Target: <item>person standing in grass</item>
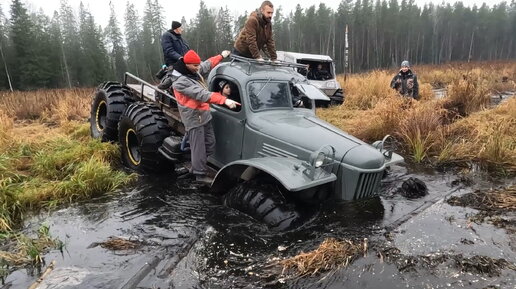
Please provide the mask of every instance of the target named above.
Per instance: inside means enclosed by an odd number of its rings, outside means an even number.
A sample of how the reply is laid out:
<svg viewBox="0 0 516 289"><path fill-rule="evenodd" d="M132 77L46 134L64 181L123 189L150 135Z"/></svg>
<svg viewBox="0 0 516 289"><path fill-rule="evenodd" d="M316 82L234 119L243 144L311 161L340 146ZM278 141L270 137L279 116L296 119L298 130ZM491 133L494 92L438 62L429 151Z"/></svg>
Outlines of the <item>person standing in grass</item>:
<svg viewBox="0 0 516 289"><path fill-rule="evenodd" d="M419 88L416 74L414 74L410 68L409 61L405 60L401 64L401 68L399 72L393 78L391 82L391 88L397 90L401 95L406 97L410 97L414 99L419 100Z"/></svg>

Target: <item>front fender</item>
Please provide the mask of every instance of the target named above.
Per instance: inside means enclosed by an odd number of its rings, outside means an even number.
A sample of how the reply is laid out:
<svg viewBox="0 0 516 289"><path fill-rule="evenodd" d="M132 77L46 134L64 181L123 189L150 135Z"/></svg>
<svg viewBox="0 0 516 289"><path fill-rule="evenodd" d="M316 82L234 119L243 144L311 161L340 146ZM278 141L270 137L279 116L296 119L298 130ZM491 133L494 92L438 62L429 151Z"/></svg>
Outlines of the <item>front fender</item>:
<svg viewBox="0 0 516 289"><path fill-rule="evenodd" d="M313 179L304 173L305 168L302 161L294 158L276 157L263 157L244 160L239 160L228 164L218 171L211 188L215 192L225 192L241 179L247 180L251 179L261 171L273 177L289 191L299 191L335 181L337 178L335 174L327 172L320 168L316 169Z"/></svg>

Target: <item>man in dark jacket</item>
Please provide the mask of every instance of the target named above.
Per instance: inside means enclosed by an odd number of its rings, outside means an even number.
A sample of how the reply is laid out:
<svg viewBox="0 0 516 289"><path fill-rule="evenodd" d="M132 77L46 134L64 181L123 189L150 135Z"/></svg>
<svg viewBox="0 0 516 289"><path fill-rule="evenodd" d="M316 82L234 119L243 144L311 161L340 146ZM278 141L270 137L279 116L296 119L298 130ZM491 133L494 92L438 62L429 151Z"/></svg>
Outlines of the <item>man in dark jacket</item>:
<svg viewBox="0 0 516 289"><path fill-rule="evenodd" d="M164 33L161 38L161 43L163 51L166 66L170 66L174 64L189 50L189 46L181 36L182 32L181 23L173 20L172 24L172 28Z"/></svg>
<svg viewBox="0 0 516 289"><path fill-rule="evenodd" d="M269 1L264 1L261 5L260 9L251 13L244 26L240 32L234 45L233 54L235 55L262 60L264 60L260 54L260 50L263 50L265 45L269 55L272 61L277 59L275 44L273 37L271 20L274 11L273 4Z"/></svg>
<svg viewBox="0 0 516 289"><path fill-rule="evenodd" d="M406 60L401 63L401 68L398 74L394 76L391 82L391 87L399 92L403 96L407 97L411 97L417 100L419 99L419 92L418 88L419 88L416 74L411 71L409 62Z"/></svg>
<svg viewBox="0 0 516 289"><path fill-rule="evenodd" d="M241 104L230 99L218 92L210 92L207 88L203 77L224 58L230 54L229 50L224 51L219 55L212 57L201 63L201 59L195 51L189 50L182 59L178 60L174 66L174 70L172 74L174 94L177 100L179 112L186 131L190 145L191 155L192 172L196 177L197 181L209 184L213 180L208 176L207 157L214 152L215 146L215 138L213 128L211 122L210 103L225 105L232 109Z"/></svg>

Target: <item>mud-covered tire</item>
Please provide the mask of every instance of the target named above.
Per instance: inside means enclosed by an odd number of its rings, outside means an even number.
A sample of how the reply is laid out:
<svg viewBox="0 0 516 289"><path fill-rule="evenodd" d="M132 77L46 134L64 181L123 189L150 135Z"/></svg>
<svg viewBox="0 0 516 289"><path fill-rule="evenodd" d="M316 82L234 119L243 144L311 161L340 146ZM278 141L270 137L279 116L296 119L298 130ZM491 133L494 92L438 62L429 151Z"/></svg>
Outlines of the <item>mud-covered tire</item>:
<svg viewBox="0 0 516 289"><path fill-rule="evenodd" d="M423 181L419 179L414 177L410 177L409 179L405 180L402 184L402 185L397 191L397 193L407 198L412 199L419 198L427 195L428 193L428 189L426 185Z"/></svg>
<svg viewBox="0 0 516 289"><path fill-rule="evenodd" d="M225 205L240 211L252 217L258 221L266 224L269 228L280 231L294 228L302 224L302 215L295 207L295 203L288 203L286 199L282 196L281 192L277 185L256 180L241 182L222 197Z"/></svg>
<svg viewBox="0 0 516 289"><path fill-rule="evenodd" d="M164 139L172 134L172 130L165 115L156 105L142 102L137 102L129 105L123 113L120 119L118 129L118 138L121 146L122 162L131 169L143 173L164 173L171 172L174 166L172 162L166 159L158 150L162 144Z"/></svg>
<svg viewBox="0 0 516 289"><path fill-rule="evenodd" d="M122 114L128 105L134 101L130 91L128 88L117 82L105 82L97 88L92 101L90 116L90 130L92 138L98 138L105 142L110 141L116 142L118 139L118 123Z"/></svg>

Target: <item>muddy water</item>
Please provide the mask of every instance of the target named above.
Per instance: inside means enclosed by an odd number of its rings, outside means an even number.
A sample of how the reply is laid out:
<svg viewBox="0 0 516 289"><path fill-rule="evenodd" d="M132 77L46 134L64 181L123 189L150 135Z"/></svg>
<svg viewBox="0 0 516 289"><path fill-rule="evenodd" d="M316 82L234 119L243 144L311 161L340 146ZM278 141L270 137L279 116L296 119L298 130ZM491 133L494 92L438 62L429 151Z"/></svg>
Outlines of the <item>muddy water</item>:
<svg viewBox="0 0 516 289"><path fill-rule="evenodd" d="M423 171L402 167L395 167L384 181L381 199L357 202L337 203L333 202L320 206L317 213L303 227L284 233L273 232L243 215L221 205L219 198L185 181L146 179L140 186L113 196L74 206L32 220L27 227L35 227L43 221L51 225L51 234L66 242L66 252L51 252L44 257L47 262L55 259L57 266L38 288L461 288L514 288L516 284L516 237L487 223L479 224L469 222L468 218L477 212L472 209L450 206L444 200L450 196L508 184L515 180L493 180L476 173L467 180L446 172ZM327 237L357 240L368 239L370 248L366 256L361 256L347 268L310 277L293 279L281 274L281 269L274 261L314 249ZM409 200L395 193L402 181L413 176L422 179L428 186L429 194L423 198ZM110 251L95 244L106 240L111 236L122 237L140 241L145 244L138 250ZM36 278L23 269L15 272L5 279L10 288L27 288Z"/></svg>

